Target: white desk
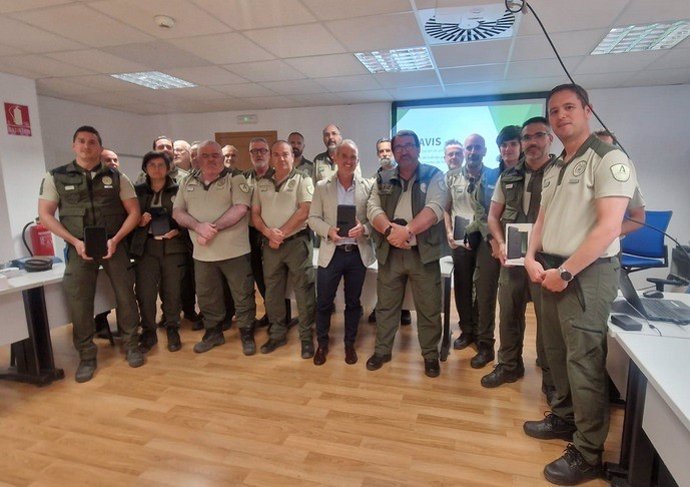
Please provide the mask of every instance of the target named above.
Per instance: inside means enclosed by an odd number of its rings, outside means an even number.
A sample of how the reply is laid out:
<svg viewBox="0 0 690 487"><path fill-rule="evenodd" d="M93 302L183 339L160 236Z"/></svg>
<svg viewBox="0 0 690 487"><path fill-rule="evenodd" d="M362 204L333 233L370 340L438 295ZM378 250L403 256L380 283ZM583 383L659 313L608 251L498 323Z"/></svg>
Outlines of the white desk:
<svg viewBox="0 0 690 487"><path fill-rule="evenodd" d="M9 288L0 290L0 314L3 318L0 327L0 345L12 343L12 356L16 364L16 369L0 375L0 377L43 385L64 377L64 371L55 367L50 336L50 328L64 325L70 322L67 310L67 301L62 284L65 264L55 264L52 269L44 272L27 273L8 279ZM105 273L99 273L96 292L95 312L111 310L115 302L114 294Z"/></svg>
<svg viewBox="0 0 690 487"><path fill-rule="evenodd" d="M613 485L637 487L650 485L653 474L653 461L656 451L677 484L682 487L690 486L690 470L687 466L690 449L690 384L687 363L690 352L690 327L666 323L652 322L661 331L662 337L645 323L639 332L628 332L609 324L609 356L607 367L616 386L626 392L626 412L621 445L621 464L612 468L625 477L614 479ZM690 303L690 295L669 293L666 297Z"/></svg>

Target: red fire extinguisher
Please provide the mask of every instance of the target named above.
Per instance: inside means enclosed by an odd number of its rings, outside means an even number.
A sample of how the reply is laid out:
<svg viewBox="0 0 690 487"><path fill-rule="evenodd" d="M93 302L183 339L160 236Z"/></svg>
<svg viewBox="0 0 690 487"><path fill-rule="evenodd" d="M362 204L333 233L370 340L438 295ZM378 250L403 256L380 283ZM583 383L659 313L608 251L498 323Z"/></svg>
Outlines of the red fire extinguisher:
<svg viewBox="0 0 690 487"><path fill-rule="evenodd" d="M31 256L54 256L54 251L52 233L36 219L35 222L29 222L24 228L22 235L23 241ZM27 244L25 237L26 227L30 227L31 249Z"/></svg>

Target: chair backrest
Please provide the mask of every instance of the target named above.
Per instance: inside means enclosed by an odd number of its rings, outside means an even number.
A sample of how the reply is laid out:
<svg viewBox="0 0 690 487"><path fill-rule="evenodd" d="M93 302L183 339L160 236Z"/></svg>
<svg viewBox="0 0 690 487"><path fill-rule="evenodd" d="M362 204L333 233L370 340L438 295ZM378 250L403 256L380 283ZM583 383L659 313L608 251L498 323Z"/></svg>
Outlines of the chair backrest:
<svg viewBox="0 0 690 487"><path fill-rule="evenodd" d="M669 210L666 211L645 211L645 224L653 228L645 226L627 235L621 242L621 250L623 253L652 258L664 258L668 255L664 243L665 235L656 229L666 232L673 212Z"/></svg>

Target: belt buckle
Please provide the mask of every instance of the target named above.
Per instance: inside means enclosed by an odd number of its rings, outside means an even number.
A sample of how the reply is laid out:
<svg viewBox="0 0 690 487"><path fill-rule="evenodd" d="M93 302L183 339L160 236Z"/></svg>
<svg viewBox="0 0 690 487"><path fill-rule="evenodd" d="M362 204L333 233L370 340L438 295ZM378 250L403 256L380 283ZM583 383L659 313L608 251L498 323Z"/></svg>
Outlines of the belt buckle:
<svg viewBox="0 0 690 487"><path fill-rule="evenodd" d="M355 244L345 244L341 246L342 250L348 253L354 251Z"/></svg>

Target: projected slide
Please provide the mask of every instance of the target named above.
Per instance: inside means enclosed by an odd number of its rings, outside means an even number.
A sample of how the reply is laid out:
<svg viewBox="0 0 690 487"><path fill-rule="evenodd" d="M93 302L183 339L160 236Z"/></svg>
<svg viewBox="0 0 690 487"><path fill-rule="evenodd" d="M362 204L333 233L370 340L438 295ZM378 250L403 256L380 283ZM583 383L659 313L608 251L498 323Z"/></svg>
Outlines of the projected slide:
<svg viewBox="0 0 690 487"><path fill-rule="evenodd" d="M456 139L463 143L468 134L477 133L486 138L487 154L483 163L488 167L497 167L499 152L495 142L498 133L505 125L520 125L526 120L534 116L544 116L544 104L542 99L531 99L529 100L487 102L483 103L423 106L404 106L404 101L396 108L393 133L398 130L407 129L415 131L420 138L421 148L420 158L422 162L436 166L445 171L447 170L443 157L444 142L450 139Z"/></svg>

